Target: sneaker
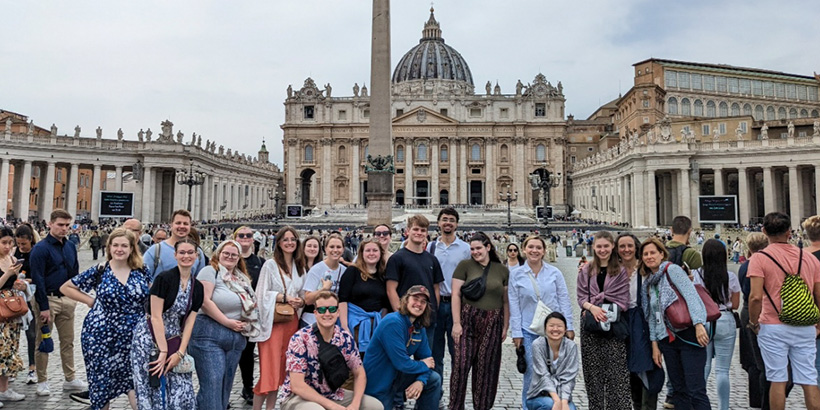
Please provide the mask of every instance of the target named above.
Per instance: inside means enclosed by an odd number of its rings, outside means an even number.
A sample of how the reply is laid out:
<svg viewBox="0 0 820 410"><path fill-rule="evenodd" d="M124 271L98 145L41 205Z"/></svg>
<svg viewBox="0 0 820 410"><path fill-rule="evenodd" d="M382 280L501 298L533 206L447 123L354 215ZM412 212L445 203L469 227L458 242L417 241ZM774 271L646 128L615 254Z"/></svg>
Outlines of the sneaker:
<svg viewBox="0 0 820 410"><path fill-rule="evenodd" d="M675 407L675 405L670 401L665 401L663 405L663 408L666 409L674 409Z"/></svg>
<svg viewBox="0 0 820 410"><path fill-rule="evenodd" d="M77 379L67 382L63 382L63 391L69 391L82 392L88 390L88 386L84 381Z"/></svg>
<svg viewBox="0 0 820 410"><path fill-rule="evenodd" d="M36 391L36 395L39 396L47 396L51 395L50 387L49 386L48 382L41 382L43 383L38 383L38 386Z"/></svg>
<svg viewBox="0 0 820 410"><path fill-rule="evenodd" d="M37 382L36 371L31 369L28 373L27 377L26 384L31 385L38 383Z"/></svg>
<svg viewBox="0 0 820 410"><path fill-rule="evenodd" d="M70 399L77 402L87 405L91 405L91 403L88 390L83 392L69 394Z"/></svg>
<svg viewBox="0 0 820 410"><path fill-rule="evenodd" d="M0 404L0 408L4 407L4 405L1 401Z"/></svg>
<svg viewBox="0 0 820 410"><path fill-rule="evenodd" d="M24 400L26 396L23 394L18 393L9 388L4 392L0 392L0 400L12 402L15 402Z"/></svg>
<svg viewBox="0 0 820 410"><path fill-rule="evenodd" d="M253 405L254 394L251 388L243 388L241 395L242 399L249 405Z"/></svg>

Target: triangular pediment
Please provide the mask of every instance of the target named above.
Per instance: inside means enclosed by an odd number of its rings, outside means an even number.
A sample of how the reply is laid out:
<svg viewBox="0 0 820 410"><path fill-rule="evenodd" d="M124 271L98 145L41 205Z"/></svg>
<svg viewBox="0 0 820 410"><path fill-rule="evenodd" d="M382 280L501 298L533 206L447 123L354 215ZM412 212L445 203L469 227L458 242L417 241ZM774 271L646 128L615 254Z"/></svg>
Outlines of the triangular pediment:
<svg viewBox="0 0 820 410"><path fill-rule="evenodd" d="M392 122L393 125L427 125L450 124L457 124L457 121L449 117L434 111L429 110L423 107L418 107L393 119Z"/></svg>

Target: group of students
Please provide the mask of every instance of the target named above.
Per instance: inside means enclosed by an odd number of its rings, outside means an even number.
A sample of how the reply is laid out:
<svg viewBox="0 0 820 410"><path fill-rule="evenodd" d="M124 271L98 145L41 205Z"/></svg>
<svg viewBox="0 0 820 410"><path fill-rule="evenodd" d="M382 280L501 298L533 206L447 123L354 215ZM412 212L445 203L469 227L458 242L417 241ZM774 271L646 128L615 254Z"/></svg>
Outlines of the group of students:
<svg viewBox="0 0 820 410"><path fill-rule="evenodd" d="M578 349L571 301L563 273L544 261L547 244L539 235L508 246L502 262L490 237L479 232L465 242L457 238L458 212L447 207L438 214L439 238L428 243L429 220L417 214L407 220L407 239L395 254L388 252L393 230L388 225L375 226L373 238L361 241L353 263L343 261L344 241L339 234L301 239L297 230L285 226L275 236L273 258L264 261L255 253L252 228L241 226L207 258L190 235L191 217L185 210L174 211L168 238L141 254L134 231L122 227L111 232L106 243L106 262L74 275L77 255L59 255L69 277L48 300L65 304L64 298L90 306L80 338L88 376L91 408L104 410L115 397L126 394L133 409L226 409L237 366L243 378L242 397L257 409L273 409L278 401L282 409L343 408L384 409L403 408L406 399L415 400L418 409L437 409L441 406L445 343L449 345L451 364L449 410L464 409L468 379L472 370L472 407L479 410L493 408L497 391L503 342L509 333L515 345L523 378L522 407L529 409L574 409L573 391L578 370L584 372L589 409L656 409L667 371L670 388L667 394L675 408L711 409L705 386L714 360L720 409L728 409L730 365L737 333L736 317L741 289L749 299L748 314L743 315L763 364L754 381L770 381L770 408L782 409L790 359L793 383L803 386L807 408L818 408L815 327L784 325L777 313L784 273L776 269L777 263L800 275L810 290L815 309L820 297L820 263L808 252L798 254L788 243L788 217L774 212L763 219L770 257L757 253L743 266L740 279L726 268L726 248L717 240L706 241L701 254L686 245L692 228L688 217L675 217L671 239L665 245L654 237L641 242L633 235L598 231L593 237L593 256L577 275L576 300L581 309ZM23 369L17 354L20 322L0 322L3 346L0 352L0 401L16 394L8 388L8 377ZM0 291L6 296L24 290L15 257L13 231L0 228ZM51 218L49 244L64 244L70 216L60 209ZM259 356L259 377L254 384L254 349ZM194 393L192 373L196 371L200 390ZM675 313L685 306L683 325ZM717 315L706 307L716 305Z"/></svg>

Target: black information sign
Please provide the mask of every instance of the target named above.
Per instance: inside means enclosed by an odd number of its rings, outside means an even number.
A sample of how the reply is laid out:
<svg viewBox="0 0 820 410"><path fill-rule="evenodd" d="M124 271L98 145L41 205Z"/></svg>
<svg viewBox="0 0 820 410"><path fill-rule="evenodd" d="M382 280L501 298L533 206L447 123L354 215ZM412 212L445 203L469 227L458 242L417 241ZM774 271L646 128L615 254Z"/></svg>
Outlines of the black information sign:
<svg viewBox="0 0 820 410"><path fill-rule="evenodd" d="M545 206L537 206L536 209L536 214L537 220L543 220L545 217L550 220L554 219L553 214L553 207L551 206L543 207Z"/></svg>
<svg viewBox="0 0 820 410"><path fill-rule="evenodd" d="M124 192L102 191L100 194L100 217L124 217L128 218L133 217L134 199L134 192Z"/></svg>
<svg viewBox="0 0 820 410"><path fill-rule="evenodd" d="M738 223L738 216L737 197L733 195L728 195L724 196L698 196L698 215L700 223Z"/></svg>
<svg viewBox="0 0 820 410"><path fill-rule="evenodd" d="M291 218L299 218L303 216L302 213L302 205L287 205L286 208L286 217Z"/></svg>

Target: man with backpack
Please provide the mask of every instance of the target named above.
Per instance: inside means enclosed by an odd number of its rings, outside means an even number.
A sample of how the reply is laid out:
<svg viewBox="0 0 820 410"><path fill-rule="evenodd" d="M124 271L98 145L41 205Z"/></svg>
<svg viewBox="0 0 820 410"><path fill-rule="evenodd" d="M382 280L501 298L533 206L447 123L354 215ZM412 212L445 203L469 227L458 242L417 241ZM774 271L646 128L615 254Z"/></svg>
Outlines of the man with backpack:
<svg viewBox="0 0 820 410"><path fill-rule="evenodd" d="M691 276L691 272L701 268L703 264L701 255L697 250L689 246L689 239L692 232L692 222L690 218L681 215L674 218L672 225L672 240L667 242L666 246L669 251L669 261L683 267L686 272Z"/></svg>
<svg viewBox="0 0 820 410"><path fill-rule="evenodd" d="M791 228L789 215L774 211L765 216L763 222L763 233L767 236L769 244L765 249L752 255L748 267L751 289L749 299L749 328L758 333L758 339L767 379L771 384L769 395L770 409L781 410L785 408L785 392L791 366L793 383L803 386L806 408L810 410L820 410L820 390L817 385L818 372L814 365L817 352L815 342L820 310L820 262L812 255L789 243Z"/></svg>
<svg viewBox="0 0 820 410"><path fill-rule="evenodd" d="M172 219L170 233L167 239L152 246L147 250L143 256L145 266L154 278L164 271L171 269L177 266L177 262L175 258L175 244L180 240L187 238L191 231L192 223L192 219L190 214L187 210L179 209L172 214ZM206 259L201 249L197 249L198 257L192 269L193 275L196 275L202 268L206 266Z"/></svg>

